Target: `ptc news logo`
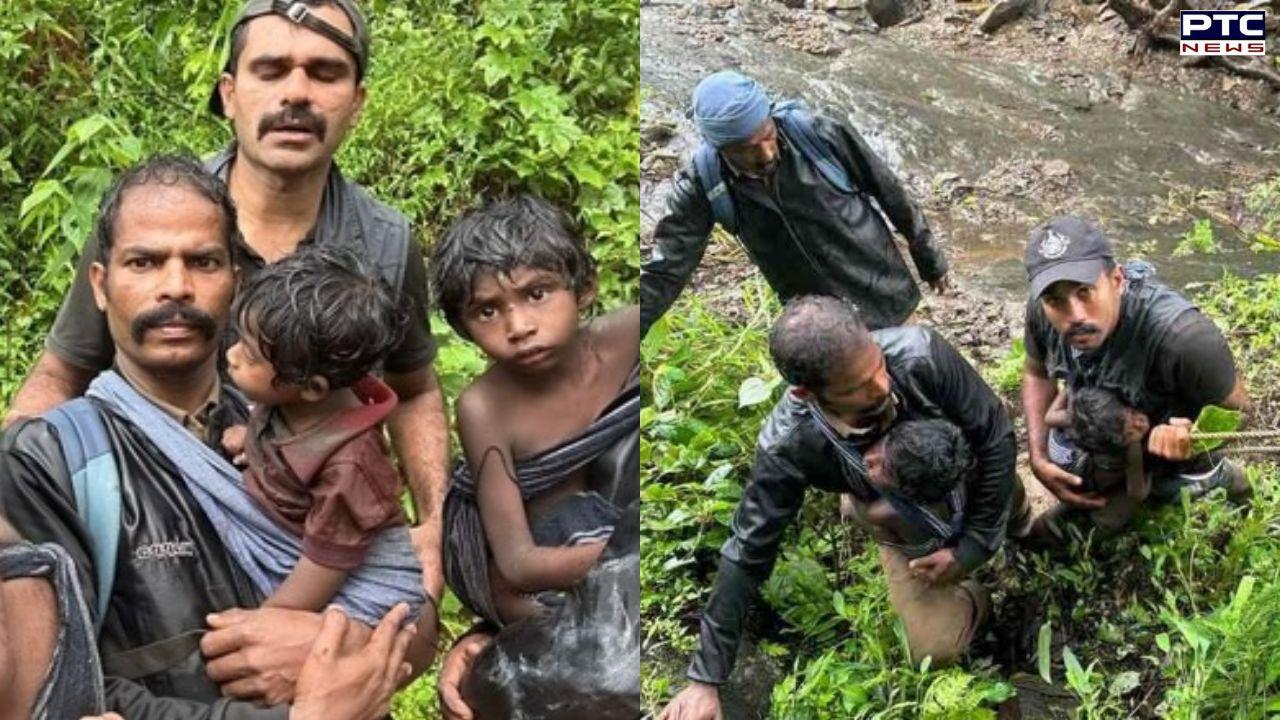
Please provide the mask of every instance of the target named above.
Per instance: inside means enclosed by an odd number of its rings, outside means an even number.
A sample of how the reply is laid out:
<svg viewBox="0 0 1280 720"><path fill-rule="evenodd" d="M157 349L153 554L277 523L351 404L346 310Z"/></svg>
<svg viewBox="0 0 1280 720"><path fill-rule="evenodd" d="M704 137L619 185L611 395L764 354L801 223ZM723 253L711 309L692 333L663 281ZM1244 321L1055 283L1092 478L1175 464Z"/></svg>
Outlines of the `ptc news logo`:
<svg viewBox="0 0 1280 720"><path fill-rule="evenodd" d="M1180 11L1180 54L1184 56L1211 56L1266 55L1265 28L1265 11L1258 10L1240 11Z"/></svg>

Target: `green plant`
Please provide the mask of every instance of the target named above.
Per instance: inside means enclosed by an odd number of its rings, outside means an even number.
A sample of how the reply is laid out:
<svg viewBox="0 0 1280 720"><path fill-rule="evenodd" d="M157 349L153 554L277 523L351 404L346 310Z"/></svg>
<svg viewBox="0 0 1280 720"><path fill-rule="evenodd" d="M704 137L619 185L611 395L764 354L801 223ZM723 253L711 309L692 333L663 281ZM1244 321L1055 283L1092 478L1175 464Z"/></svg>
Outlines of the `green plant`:
<svg viewBox="0 0 1280 720"><path fill-rule="evenodd" d="M1221 250L1215 240L1211 222L1207 219L1200 219L1195 222L1193 229L1185 234L1175 247L1173 253L1174 257L1196 254L1212 254Z"/></svg>
<svg viewBox="0 0 1280 720"><path fill-rule="evenodd" d="M998 392L1005 395L1015 395L1021 387L1022 377L1026 356L1025 346L1022 339L1014 339L1009 347L1002 354L1000 358L994 366L983 367L982 372L985 380Z"/></svg>

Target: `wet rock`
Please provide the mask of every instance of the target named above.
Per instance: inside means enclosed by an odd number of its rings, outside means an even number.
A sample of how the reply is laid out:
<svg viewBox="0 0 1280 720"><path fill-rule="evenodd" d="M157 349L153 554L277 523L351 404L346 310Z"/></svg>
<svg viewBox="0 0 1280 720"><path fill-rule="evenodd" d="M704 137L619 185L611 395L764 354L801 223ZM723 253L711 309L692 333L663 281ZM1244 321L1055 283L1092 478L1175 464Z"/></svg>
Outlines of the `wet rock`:
<svg viewBox="0 0 1280 720"><path fill-rule="evenodd" d="M894 26L904 21L912 13L913 7L904 0L867 0L865 8L872 20L880 27L885 28Z"/></svg>
<svg viewBox="0 0 1280 720"><path fill-rule="evenodd" d="M1012 21L1023 15L1032 6L1032 0L1001 0L990 7L977 21L978 29L984 33L990 34Z"/></svg>
<svg viewBox="0 0 1280 720"><path fill-rule="evenodd" d="M738 665L729 683L723 686L721 692L723 717L744 720L766 720L769 716L771 689L784 674L776 661L766 655L750 637L744 640L739 656Z"/></svg>
<svg viewBox="0 0 1280 720"><path fill-rule="evenodd" d="M1048 720L1074 717L1079 705L1079 700L1067 689L1053 686L1034 676L1020 672L1010 679L1017 691L1016 696L1000 704L998 717L1002 720L1021 720L1025 718L1042 718Z"/></svg>
<svg viewBox="0 0 1280 720"><path fill-rule="evenodd" d="M806 0L778 0L786 7L792 9L804 9L806 6Z"/></svg>
<svg viewBox="0 0 1280 720"><path fill-rule="evenodd" d="M666 122L658 122L644 126L641 130L641 142L642 146L651 147L664 145L677 135L677 129L674 124Z"/></svg>
<svg viewBox="0 0 1280 720"><path fill-rule="evenodd" d="M1042 166L1042 170L1045 175L1049 177L1064 177L1070 174L1071 169L1069 164L1065 160L1055 159L1047 162Z"/></svg>

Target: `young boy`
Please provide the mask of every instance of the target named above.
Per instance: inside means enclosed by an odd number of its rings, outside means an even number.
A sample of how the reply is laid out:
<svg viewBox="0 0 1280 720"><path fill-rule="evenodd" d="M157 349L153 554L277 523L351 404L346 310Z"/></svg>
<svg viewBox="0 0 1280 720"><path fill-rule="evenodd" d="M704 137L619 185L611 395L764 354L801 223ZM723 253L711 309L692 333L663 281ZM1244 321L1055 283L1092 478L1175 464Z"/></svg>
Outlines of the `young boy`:
<svg viewBox="0 0 1280 720"><path fill-rule="evenodd" d="M579 325L579 317L596 299L595 264L568 217L548 202L527 195L492 202L456 221L434 248L431 265L436 299L453 329L482 348L493 364L464 391L457 402L458 429L467 463L456 475L445 505L446 578L457 595L477 614L497 624L513 622L539 609L534 593L572 588L593 567L611 532L618 513L610 501L587 489L601 480L587 475L586 464L637 430L639 407L638 376L639 312L633 305ZM638 467L625 467L615 473L625 485L638 486Z"/></svg>
<svg viewBox="0 0 1280 720"><path fill-rule="evenodd" d="M376 535L386 528L407 523L399 499L401 493L400 476L387 457L379 425L397 404L395 392L370 374L400 339L405 321L391 292L373 276L361 272L357 257L311 245L266 268L240 291L234 311L240 340L227 351L228 373L238 389L256 403L242 444L248 464L244 486L271 518L301 540L302 557L263 606L318 611L327 606L352 571L363 564Z"/></svg>
<svg viewBox="0 0 1280 720"><path fill-rule="evenodd" d="M906 517L902 511L931 513L943 523L950 524L963 507L963 499L954 493L976 466L970 446L957 426L944 419L906 421L893 425L882 439L863 453L870 483L882 496L869 502L853 502L854 516L865 524L878 542L903 549L913 557L924 555L940 546L938 539L922 535L918 517ZM918 510L906 507L913 504Z"/></svg>

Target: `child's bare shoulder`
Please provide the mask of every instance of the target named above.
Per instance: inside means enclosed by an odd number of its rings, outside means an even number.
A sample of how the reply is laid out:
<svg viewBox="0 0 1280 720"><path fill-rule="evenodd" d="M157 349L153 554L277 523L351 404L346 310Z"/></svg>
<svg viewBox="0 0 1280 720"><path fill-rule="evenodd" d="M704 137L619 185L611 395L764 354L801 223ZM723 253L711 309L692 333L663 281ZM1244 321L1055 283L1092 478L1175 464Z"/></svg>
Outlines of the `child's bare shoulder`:
<svg viewBox="0 0 1280 720"><path fill-rule="evenodd" d="M490 426L497 417L498 398L502 395L499 389L500 380L493 373L494 367L490 369L478 377L460 393L456 403L456 411L460 431L465 434L473 431L475 427Z"/></svg>
<svg viewBox="0 0 1280 720"><path fill-rule="evenodd" d="M640 317L638 305L628 305L601 316L586 325L584 330L592 335L596 344L603 349L605 356L611 367L623 372L629 372L638 360L640 337Z"/></svg>

